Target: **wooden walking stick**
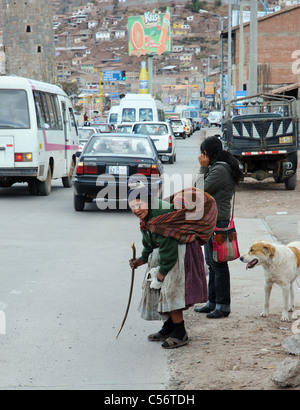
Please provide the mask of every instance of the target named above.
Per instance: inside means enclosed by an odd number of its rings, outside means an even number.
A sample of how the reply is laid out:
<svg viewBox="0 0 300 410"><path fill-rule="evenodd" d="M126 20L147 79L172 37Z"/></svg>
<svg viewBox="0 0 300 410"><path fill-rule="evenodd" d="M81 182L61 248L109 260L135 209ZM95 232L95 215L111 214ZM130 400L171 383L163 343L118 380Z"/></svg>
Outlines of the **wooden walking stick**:
<svg viewBox="0 0 300 410"><path fill-rule="evenodd" d="M129 294L129 298L126 310L122 324L116 338L117 339L122 330L127 318L131 302L132 295L133 291L134 280L135 270L136 269L132 268L131 281L130 291ZM134 242L133 244L132 242L131 246L133 250L133 260L137 259L136 258L136 250Z"/></svg>

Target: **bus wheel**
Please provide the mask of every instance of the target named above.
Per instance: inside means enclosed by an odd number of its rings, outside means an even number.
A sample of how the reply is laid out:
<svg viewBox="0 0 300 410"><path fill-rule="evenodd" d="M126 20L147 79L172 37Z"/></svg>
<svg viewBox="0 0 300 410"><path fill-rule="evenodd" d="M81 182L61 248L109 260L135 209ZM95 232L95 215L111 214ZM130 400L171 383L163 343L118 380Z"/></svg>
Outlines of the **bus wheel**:
<svg viewBox="0 0 300 410"><path fill-rule="evenodd" d="M32 195L38 195L38 180L34 178L28 181L28 186L29 194Z"/></svg>
<svg viewBox="0 0 300 410"><path fill-rule="evenodd" d="M75 211L79 211L79 212L84 210L85 205L85 201L84 197L80 196L74 195L74 207Z"/></svg>
<svg viewBox="0 0 300 410"><path fill-rule="evenodd" d="M64 187L67 188L71 188L73 184L72 182L73 178L73 177L75 166L74 162L72 161L70 168L69 175L66 177L62 177L62 182Z"/></svg>
<svg viewBox="0 0 300 410"><path fill-rule="evenodd" d="M45 181L38 181L38 187L39 195L42 196L47 196L50 194L51 190L51 177L52 179L51 169L49 165L48 169L47 176Z"/></svg>

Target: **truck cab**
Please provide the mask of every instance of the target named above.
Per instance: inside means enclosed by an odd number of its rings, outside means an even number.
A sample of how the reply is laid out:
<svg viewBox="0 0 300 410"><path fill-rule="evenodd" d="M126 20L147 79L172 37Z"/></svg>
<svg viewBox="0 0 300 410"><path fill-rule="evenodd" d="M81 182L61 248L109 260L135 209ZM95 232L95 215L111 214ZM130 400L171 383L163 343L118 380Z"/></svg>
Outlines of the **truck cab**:
<svg viewBox="0 0 300 410"><path fill-rule="evenodd" d="M298 153L299 147L299 121L296 111L296 101L294 97L283 96L272 94L260 94L250 97L246 97L231 101L227 108L226 122L224 126L223 139L224 148L235 156L243 167L243 171L244 177L250 177L260 181L271 178L278 183L284 183L287 190L295 190L297 179ZM230 115L239 106L239 114L232 116Z"/></svg>

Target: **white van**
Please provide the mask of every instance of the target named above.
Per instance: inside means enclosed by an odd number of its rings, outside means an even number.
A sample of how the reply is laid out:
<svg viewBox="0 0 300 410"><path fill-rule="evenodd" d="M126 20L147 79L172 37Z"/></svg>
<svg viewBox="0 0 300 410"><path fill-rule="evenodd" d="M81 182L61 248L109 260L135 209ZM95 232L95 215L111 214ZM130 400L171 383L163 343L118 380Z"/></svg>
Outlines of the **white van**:
<svg viewBox="0 0 300 410"><path fill-rule="evenodd" d="M129 123L147 121L165 121L164 109L162 102L154 99L151 95L147 94L127 94L120 102L118 116L118 124L125 123Z"/></svg>
<svg viewBox="0 0 300 410"><path fill-rule="evenodd" d="M222 121L222 113L218 111L211 111L208 115L209 126L211 126L213 125L221 127Z"/></svg>
<svg viewBox="0 0 300 410"><path fill-rule="evenodd" d="M74 112L70 100L64 91L57 86L24 78L12 76L1 76L0 81L0 187L8 187L19 182L28 183L29 192L33 195L49 195L51 190L51 180L61 178L65 187L71 187L73 174L76 162L76 153L78 149L78 132Z"/></svg>
<svg viewBox="0 0 300 410"><path fill-rule="evenodd" d="M109 111L108 116L107 122L110 124L113 124L115 126L117 125L118 119L119 106L117 104L116 106L112 106Z"/></svg>

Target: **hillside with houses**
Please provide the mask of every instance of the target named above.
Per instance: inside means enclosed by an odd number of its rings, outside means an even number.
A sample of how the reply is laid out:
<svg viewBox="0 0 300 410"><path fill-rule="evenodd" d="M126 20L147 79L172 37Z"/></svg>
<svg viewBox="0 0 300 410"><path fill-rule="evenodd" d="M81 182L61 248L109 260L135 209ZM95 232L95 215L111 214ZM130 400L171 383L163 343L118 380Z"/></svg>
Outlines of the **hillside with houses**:
<svg viewBox="0 0 300 410"><path fill-rule="evenodd" d="M64 14L54 14L54 37L59 81L76 81L81 89L87 89L96 87L99 81L97 72L105 70L126 70L126 84L115 84L117 90L136 92L141 63L146 57L128 56L128 36L127 27L128 17L139 15L150 9L141 10L134 1L127 3L101 0L87 3L83 6L74 7ZM162 84L185 83L189 77L195 75L206 75L215 71L220 71L220 19L207 15L202 15L191 10L191 2L183 1L184 2L165 1L163 6L160 0L158 11L164 12L167 6L171 6L172 51L169 55L159 56L154 56L153 61L155 92L160 92ZM223 14L227 13L227 7L215 7L215 5L208 5L206 9ZM153 2L154 9L157 2Z"/></svg>

